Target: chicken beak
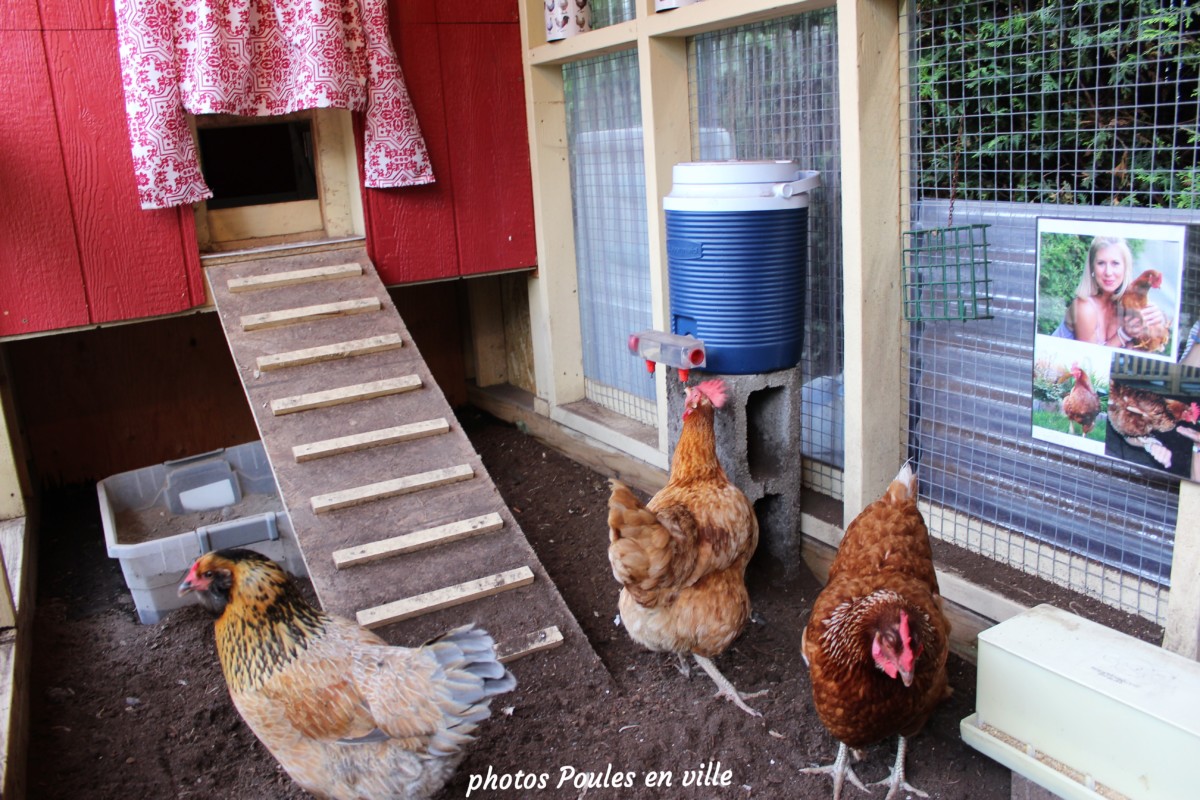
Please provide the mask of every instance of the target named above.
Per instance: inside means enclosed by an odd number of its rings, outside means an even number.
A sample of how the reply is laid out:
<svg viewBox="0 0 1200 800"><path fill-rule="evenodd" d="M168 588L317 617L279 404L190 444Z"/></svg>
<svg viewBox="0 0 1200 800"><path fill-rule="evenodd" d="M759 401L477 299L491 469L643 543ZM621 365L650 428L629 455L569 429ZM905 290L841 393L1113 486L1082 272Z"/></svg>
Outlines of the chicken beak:
<svg viewBox="0 0 1200 800"><path fill-rule="evenodd" d="M914 673L910 670L899 669L899 676L905 687L910 687L914 678Z"/></svg>
<svg viewBox="0 0 1200 800"><path fill-rule="evenodd" d="M192 592L201 590L203 587L194 565L189 570L177 589L177 596L182 597Z"/></svg>

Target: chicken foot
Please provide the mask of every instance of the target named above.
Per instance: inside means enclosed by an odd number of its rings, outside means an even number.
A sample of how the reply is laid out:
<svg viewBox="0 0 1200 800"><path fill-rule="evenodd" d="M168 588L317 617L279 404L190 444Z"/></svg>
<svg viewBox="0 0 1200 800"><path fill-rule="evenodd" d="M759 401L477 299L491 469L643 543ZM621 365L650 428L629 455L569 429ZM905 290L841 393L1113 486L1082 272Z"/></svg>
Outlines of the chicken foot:
<svg viewBox="0 0 1200 800"><path fill-rule="evenodd" d="M758 718L762 714L745 704L744 699L750 699L765 694L769 690L762 690L758 692L747 694L740 693L727 678L723 676L711 660L697 654L693 654L694 659L717 685L719 690L716 696L725 698L731 701L745 712Z"/></svg>
<svg viewBox="0 0 1200 800"><path fill-rule="evenodd" d="M861 782L850 765L850 750L846 744L839 742L839 750L835 760L831 765L804 768L799 771L806 774L830 774L834 782L834 789L833 800L840 800L840 794L844 781L847 777L853 785L865 792L869 793L869 789Z"/></svg>
<svg viewBox="0 0 1200 800"><path fill-rule="evenodd" d="M889 787L885 800L892 800L899 790L903 790L921 797L929 797L927 793L912 786L905 780L905 761L907 745L907 738L900 735L898 745L896 761L890 769L889 777L870 784L870 786L885 785Z"/></svg>

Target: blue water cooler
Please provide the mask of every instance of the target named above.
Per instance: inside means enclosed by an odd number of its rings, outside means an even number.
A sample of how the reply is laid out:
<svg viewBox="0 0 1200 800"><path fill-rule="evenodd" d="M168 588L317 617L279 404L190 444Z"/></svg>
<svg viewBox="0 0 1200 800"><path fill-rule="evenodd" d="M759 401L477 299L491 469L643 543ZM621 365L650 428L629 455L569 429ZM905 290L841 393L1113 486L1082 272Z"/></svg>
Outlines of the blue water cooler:
<svg viewBox="0 0 1200 800"><path fill-rule="evenodd" d="M756 374L795 367L802 355L809 191L820 186L819 172L799 170L794 161L722 161L681 163L674 166L672 192L663 200L666 224L671 323L672 333L695 336L706 344L708 371L727 374Z"/></svg>

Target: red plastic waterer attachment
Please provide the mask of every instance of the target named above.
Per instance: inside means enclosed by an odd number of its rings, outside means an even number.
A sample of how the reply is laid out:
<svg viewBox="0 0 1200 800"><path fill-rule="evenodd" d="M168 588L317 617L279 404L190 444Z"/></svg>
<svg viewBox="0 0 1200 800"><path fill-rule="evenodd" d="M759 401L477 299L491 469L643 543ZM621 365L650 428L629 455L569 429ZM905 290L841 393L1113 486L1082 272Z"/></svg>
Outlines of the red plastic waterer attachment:
<svg viewBox="0 0 1200 800"><path fill-rule="evenodd" d="M645 360L648 372L653 374L655 364L660 363L668 367L673 367L679 371L680 381L686 381L691 369L704 367L706 363L706 352L704 342L690 335L680 335L650 329L629 335L627 343L629 351Z"/></svg>

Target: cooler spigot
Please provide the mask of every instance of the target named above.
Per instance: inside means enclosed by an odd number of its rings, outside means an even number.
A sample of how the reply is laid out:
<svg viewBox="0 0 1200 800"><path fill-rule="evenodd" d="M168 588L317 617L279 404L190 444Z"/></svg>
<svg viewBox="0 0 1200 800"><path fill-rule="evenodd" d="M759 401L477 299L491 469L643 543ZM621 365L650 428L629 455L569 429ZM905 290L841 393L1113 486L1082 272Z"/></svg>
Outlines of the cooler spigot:
<svg viewBox="0 0 1200 800"><path fill-rule="evenodd" d="M653 375L655 363L678 369L680 381L687 382L690 369L704 367L706 363L706 352L704 342L689 335L677 335L652 329L629 335L628 346L631 353L645 359L648 371Z"/></svg>

